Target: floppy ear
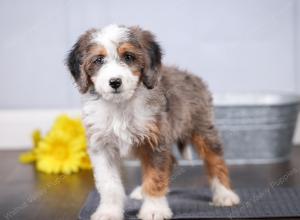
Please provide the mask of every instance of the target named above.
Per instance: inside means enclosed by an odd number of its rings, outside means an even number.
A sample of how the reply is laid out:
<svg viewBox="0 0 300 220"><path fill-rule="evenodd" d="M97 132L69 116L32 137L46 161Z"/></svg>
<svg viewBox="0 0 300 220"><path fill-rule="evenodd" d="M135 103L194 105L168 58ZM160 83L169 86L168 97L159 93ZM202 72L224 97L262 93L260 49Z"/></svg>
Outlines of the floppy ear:
<svg viewBox="0 0 300 220"><path fill-rule="evenodd" d="M83 93L87 92L88 89L91 84L89 76L87 74L82 66L84 57L85 50L87 46L88 31L87 33L80 37L80 38L77 42L72 48L66 59L66 63L78 87L80 92Z"/></svg>
<svg viewBox="0 0 300 220"><path fill-rule="evenodd" d="M142 80L145 86L149 89L150 89L154 88L158 80L160 67L161 67L161 62L162 54L161 49L159 45L155 40L155 36L148 31L145 31L141 30L140 39L141 37L140 42L142 47L146 53L147 55L146 61L147 61L144 69L142 75Z"/></svg>

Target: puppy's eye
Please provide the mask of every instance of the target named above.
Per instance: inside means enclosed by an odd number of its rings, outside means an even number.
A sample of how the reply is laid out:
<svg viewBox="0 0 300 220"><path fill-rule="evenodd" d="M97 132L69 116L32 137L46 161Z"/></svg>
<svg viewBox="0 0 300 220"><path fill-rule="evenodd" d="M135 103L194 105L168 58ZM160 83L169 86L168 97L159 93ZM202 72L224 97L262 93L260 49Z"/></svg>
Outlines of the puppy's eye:
<svg viewBox="0 0 300 220"><path fill-rule="evenodd" d="M92 62L95 64L99 65L104 64L104 57L103 56L99 56Z"/></svg>
<svg viewBox="0 0 300 220"><path fill-rule="evenodd" d="M130 54L125 54L124 57L125 62L128 63L132 63L135 59L134 55Z"/></svg>

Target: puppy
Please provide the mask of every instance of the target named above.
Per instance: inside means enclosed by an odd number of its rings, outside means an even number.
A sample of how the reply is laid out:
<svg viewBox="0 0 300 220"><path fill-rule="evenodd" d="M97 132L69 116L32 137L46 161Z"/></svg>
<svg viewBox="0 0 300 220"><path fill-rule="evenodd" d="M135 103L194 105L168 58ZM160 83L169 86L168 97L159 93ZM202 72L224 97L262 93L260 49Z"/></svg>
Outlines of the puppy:
<svg viewBox="0 0 300 220"><path fill-rule="evenodd" d="M138 27L129 27L114 25L110 25L102 29L92 29L82 35L72 49L67 58L67 65L82 95L83 110L82 114L89 142L89 153L93 166L96 188L101 196L101 203L92 216L92 220L123 219L125 193L119 173L121 158L130 155L140 158L143 175L142 186L138 188L132 193L133 197L143 199L143 203L138 215L139 219L153 219L158 220L171 218L172 214L166 198L173 162L171 146L176 142L182 151L187 144L191 144L202 158L206 166L213 194L213 204L217 206L231 206L239 203L239 198L231 189L227 168L222 157L222 145L213 121L212 97L206 86L200 78L176 68L163 66L161 62L162 55L160 47L151 33Z"/></svg>

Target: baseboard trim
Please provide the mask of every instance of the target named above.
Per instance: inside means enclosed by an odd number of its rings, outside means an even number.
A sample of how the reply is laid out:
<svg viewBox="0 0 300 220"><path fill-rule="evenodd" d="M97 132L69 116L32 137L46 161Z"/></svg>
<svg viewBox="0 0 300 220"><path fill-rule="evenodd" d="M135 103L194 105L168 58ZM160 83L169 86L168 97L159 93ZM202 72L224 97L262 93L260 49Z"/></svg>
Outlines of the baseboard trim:
<svg viewBox="0 0 300 220"><path fill-rule="evenodd" d="M37 129L41 129L42 132L45 133L50 129L53 122L56 117L61 114L67 114L71 116L80 116L80 109L54 109L52 110L0 110L0 149L29 149L32 145L31 134L33 130ZM300 114L298 118L297 126L294 138L294 144L300 145Z"/></svg>

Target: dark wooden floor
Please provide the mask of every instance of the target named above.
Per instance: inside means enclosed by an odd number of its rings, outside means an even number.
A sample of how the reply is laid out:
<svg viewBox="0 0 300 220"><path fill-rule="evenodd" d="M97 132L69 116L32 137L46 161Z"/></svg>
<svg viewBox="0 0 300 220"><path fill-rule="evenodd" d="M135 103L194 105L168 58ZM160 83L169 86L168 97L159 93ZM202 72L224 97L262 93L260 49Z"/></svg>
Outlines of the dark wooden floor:
<svg viewBox="0 0 300 220"><path fill-rule="evenodd" d="M36 172L31 165L22 165L18 163L18 156L21 151L0 151L0 219L19 219L26 220L30 219L45 220L72 220L77 218L77 215L88 193L93 187L93 179L90 171L83 171L77 174L67 176L51 175ZM267 187L275 181L279 181L280 178L292 171L296 171L280 184L282 186L300 186L300 147L293 148L293 152L291 161L278 164L260 165L234 165L230 166L231 176L235 187ZM195 166L193 167L179 167L175 168L172 180L172 187L196 187L207 186L207 179L201 166ZM125 168L123 174L124 183L128 191L140 182L140 172L138 168L132 167L130 168Z"/></svg>

